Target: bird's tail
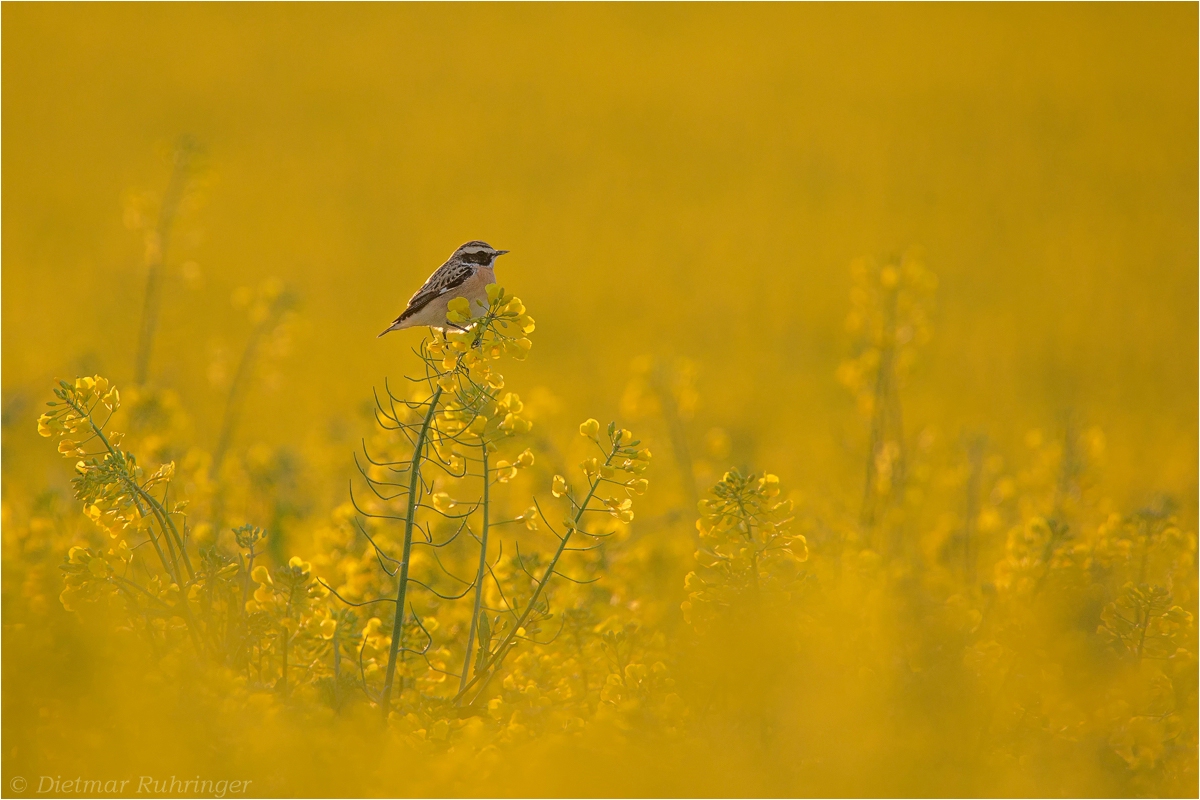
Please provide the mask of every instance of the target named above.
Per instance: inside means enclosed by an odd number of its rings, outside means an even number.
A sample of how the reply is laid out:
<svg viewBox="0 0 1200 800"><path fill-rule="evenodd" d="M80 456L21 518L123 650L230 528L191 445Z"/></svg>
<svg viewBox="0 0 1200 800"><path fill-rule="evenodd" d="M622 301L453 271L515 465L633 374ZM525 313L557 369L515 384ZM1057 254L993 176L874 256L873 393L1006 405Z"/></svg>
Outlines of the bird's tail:
<svg viewBox="0 0 1200 800"><path fill-rule="evenodd" d="M390 332L401 329L403 327L400 321L398 320L393 323L386 329L379 334L378 334L377 338L380 338Z"/></svg>

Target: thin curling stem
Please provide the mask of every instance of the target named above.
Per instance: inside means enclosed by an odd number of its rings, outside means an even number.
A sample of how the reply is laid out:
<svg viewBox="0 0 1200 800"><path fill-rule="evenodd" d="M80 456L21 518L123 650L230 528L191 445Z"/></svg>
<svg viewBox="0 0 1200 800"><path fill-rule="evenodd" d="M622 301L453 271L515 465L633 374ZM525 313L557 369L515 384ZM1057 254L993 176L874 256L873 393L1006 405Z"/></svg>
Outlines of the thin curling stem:
<svg viewBox="0 0 1200 800"><path fill-rule="evenodd" d="M164 538L171 553L171 563L169 564L153 531L153 527L149 527L149 537L168 573L182 589L185 584L169 538L171 534L164 522L165 518L169 523L169 518L153 498L139 486L134 478L126 473L125 478L127 486L132 492L134 501L138 508L139 513L143 513L139 497L145 499L159 524ZM81 417L85 417L94 434L105 447L110 457L123 463L125 458L113 447L108 438L86 410L72 402L71 405ZM185 598L180 605L191 638L198 655L202 655L204 650L197 632L199 627ZM181 539L179 544L182 550L183 544Z"/></svg>
<svg viewBox="0 0 1200 800"><path fill-rule="evenodd" d="M465 693L483 678L490 678L500 666L508 650L535 607L543 591L553 574L558 563L589 504L602 481L599 472L582 503L579 504L571 527L565 531L554 555L536 586L529 602L516 622L511 628L489 660L459 692L453 700L457 703ZM604 462L605 467L609 466L620 445L614 442ZM486 680L477 693L481 694L487 685Z"/></svg>
<svg viewBox="0 0 1200 800"><path fill-rule="evenodd" d="M478 623L481 611L484 580L487 567L487 550L489 526L489 500L490 478L487 445L486 441L481 445L483 474L482 525L480 540L480 558L475 583L475 594L474 605L465 652L463 667L461 671L459 691L455 702L460 704L469 675Z"/></svg>
<svg viewBox="0 0 1200 800"><path fill-rule="evenodd" d="M385 681L380 700L381 712L385 725L390 711L390 703L405 612L405 602L420 475L420 465L429 430L433 421L443 389L439 385L429 400L429 406L416 441L410 468L410 479L403 548L400 560L396 606Z"/></svg>
<svg viewBox="0 0 1200 800"><path fill-rule="evenodd" d="M149 537L155 548L166 571L179 586L184 586L183 575L170 540L169 519L161 507L136 481L129 473L127 469L123 469L124 481L140 514L144 517L149 515L142 505L143 499L147 503L149 511L159 523L170 554L170 562L166 557L154 532L152 526L148 529L150 533ZM79 416L86 419L94 436L100 440L110 457L117 463L124 465L126 461L124 456L116 450L101 428L92 417L88 409L70 400L66 401ZM188 563L189 577L192 571ZM183 548L182 539L178 545Z"/></svg>

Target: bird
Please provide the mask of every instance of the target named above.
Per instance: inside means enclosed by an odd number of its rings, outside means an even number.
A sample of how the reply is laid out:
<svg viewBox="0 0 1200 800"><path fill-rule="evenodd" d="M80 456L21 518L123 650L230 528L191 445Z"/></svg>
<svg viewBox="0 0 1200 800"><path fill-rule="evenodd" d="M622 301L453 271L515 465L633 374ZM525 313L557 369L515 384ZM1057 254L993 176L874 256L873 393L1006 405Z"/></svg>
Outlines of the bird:
<svg viewBox="0 0 1200 800"><path fill-rule="evenodd" d="M413 327L428 326L438 328L459 327L447 319L448 302L462 296L474 305L475 301L487 302L486 287L495 283L494 260L510 251L495 249L484 241L474 240L463 244L433 273L409 301L405 309L379 337L391 332Z"/></svg>

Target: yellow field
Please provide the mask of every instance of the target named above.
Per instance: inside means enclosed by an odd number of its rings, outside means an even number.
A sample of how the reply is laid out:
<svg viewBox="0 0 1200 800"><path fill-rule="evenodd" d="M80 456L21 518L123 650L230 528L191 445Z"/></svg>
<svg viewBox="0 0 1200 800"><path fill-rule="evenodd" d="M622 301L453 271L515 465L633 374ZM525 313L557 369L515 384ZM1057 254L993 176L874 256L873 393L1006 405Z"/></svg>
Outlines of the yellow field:
<svg viewBox="0 0 1200 800"><path fill-rule="evenodd" d="M3 9L3 783L5 795L444 796L946 795L1195 796L1197 789L1197 13L1195 5L6 5ZM504 292L467 335L404 331L376 339L432 269L470 238L512 251L496 267ZM410 567L400 627L394 625L401 561Z"/></svg>

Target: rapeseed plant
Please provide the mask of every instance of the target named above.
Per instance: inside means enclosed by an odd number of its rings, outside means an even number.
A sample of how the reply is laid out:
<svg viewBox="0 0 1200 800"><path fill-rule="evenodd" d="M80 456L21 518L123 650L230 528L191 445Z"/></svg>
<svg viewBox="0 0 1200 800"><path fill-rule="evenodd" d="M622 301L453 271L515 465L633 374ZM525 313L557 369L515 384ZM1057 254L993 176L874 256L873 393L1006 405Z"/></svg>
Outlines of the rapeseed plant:
<svg viewBox="0 0 1200 800"><path fill-rule="evenodd" d="M732 469L712 490L713 498L699 501L700 517L697 521L701 545L696 554L698 569L688 574L684 584L690 593L682 607L686 621L702 630L708 617L729 613L734 609L760 611L764 603L785 603L791 599L791 589L802 576L797 567L809 558L805 536L791 532L793 503L780 497L779 478L773 474L744 476Z"/></svg>
<svg viewBox="0 0 1200 800"><path fill-rule="evenodd" d="M143 229L146 281L135 368L135 386L147 383L160 310L164 265L173 227L190 185L194 183L203 154L197 142L185 135L179 141L172 155L172 171L155 220L152 225L134 204L126 209L126 222L129 227Z"/></svg>
<svg viewBox="0 0 1200 800"><path fill-rule="evenodd" d="M903 499L907 474L906 445L900 391L904 377L911 368L918 348L930 339L930 305L938 281L912 252L901 257L878 262L861 258L852 265L851 311L846 318L846 330L856 337L855 355L838 366L838 378L854 395L859 412L869 420L869 441L864 496L861 515L864 525L873 526L885 510Z"/></svg>
<svg viewBox="0 0 1200 800"><path fill-rule="evenodd" d="M509 376L526 378L536 324L521 300L495 285L481 305L453 304L448 331L433 331L414 348L404 383L385 382L370 404L374 425L351 460L343 438L295 431L269 445L251 423L256 377L284 348L296 310L294 291L272 279L234 293L250 324L236 361L212 370L211 420L202 414L203 398L149 377L170 222L196 182L194 155L182 155L148 233L146 310L133 383L120 389L98 373L59 384L37 428L69 463L74 502L52 490L8 489L2 504L7 626L19 647L83 665L62 699L38 684L37 707L12 700L40 755L144 767L148 761L249 771L269 794L1113 794L1180 795L1194 790L1196 771L1196 548L1194 497L1157 497L1130 512L1105 489L1107 434L1080 411L1028 432L1002 417L957 436L924 419L908 393L925 377L911 371L917 355L931 360L936 276L913 255L855 262L851 269L850 352L835 376L851 393L865 436L844 442L859 478L820 486L794 477L796 463L838 460L787 432L794 418L810 413L764 370L749 388L697 347L688 357L639 356L616 380L599 365L585 373L639 434L589 417L576 428L548 409L568 407L569 386L510 387ZM769 326L735 348L737 367L770 359ZM99 747L75 732L99 721L118 733ZM605 304L605 325L615 320L623 297ZM622 360L646 347L641 340L621 344Z"/></svg>
<svg viewBox="0 0 1200 800"><path fill-rule="evenodd" d="M148 474L108 424L121 405L120 392L100 375L58 385L49 411L37 421L40 434L60 437L58 452L77 461L76 494L88 517L115 541L107 548L76 546L66 555L61 603L69 610L124 595L129 626L141 632L162 658L190 641L196 656L243 675L246 691L267 691L287 702L319 702L343 710L354 686L396 729L430 741L447 741L470 718L502 719L509 739L528 728L516 697L507 697L518 675L528 674L531 653L505 664L521 647L547 648L559 634L541 640L546 623L557 615L570 620L577 648L599 640L604 622L578 626L586 605L552 612L550 586L565 582L585 587L597 579L570 575L567 556L579 554L585 571L602 566L586 557L635 518L631 498L646 493L650 453L629 431L588 419L578 431L599 453L580 462L583 484L575 489L559 474L549 486L563 516L537 500L502 519L506 502L496 496L537 461L529 446L501 459L501 448L531 432L519 395L508 391L494 363L505 356L524 359L535 324L520 301L493 285L484 308L472 310L462 300L450 309L460 328L428 338L417 350L425 373L407 398L387 387L375 406L380 432L356 463L369 495L352 500L325 538L336 557L317 560L329 571L328 581L300 556L271 567L270 536L248 523L198 543L172 460ZM575 713L555 718L569 727L609 706L624 708L670 684L660 663L653 670L630 662L627 652L606 680L584 681ZM550 556L522 551L519 540L510 555L489 553L489 536L508 523L553 535L558 545ZM567 687L558 662L540 654L541 677ZM390 602L396 612L363 620L347 607L366 608ZM365 551L335 532L349 520L369 545ZM473 577L458 578L472 541L478 545ZM213 496L212 482L198 479L186 484L206 500ZM526 683L522 696L541 709L535 683ZM218 470L214 460L200 458L196 472ZM502 675L501 695L489 699L488 688ZM453 594L437 588L448 581L466 585ZM144 544L154 548L157 564L140 556ZM218 450L228 447L229 410ZM373 560L385 577L377 577L364 568ZM603 638L617 651L624 635ZM419 602L411 595L414 586L430 596ZM590 693L600 691L596 707L587 708Z"/></svg>
<svg viewBox="0 0 1200 800"><path fill-rule="evenodd" d="M451 306L453 330L433 333L414 350L420 370L405 393L386 385L375 398L376 429L354 461L359 479L347 501L312 529L310 557L279 558L277 537L249 522L232 528L204 514L220 514L215 461L205 451L163 440L189 430L179 398L163 390L135 390L133 403L101 375L60 382L37 426L75 466L75 497L96 536L76 532L62 554L61 607L84 615L91 607L120 610L121 626L144 641L155 669L184 682L180 654L199 659L226 690L268 715L301 713L309 726L376 713L399 746L452 764L469 762L497 780L505 768L497 753L581 741L631 742L649 735L697 746L725 730L753 736L767 752L780 752L796 733L780 711L798 700L769 664L802 659L801 642L855 671L869 696L894 680L937 680L953 687L958 708L937 706L941 722L961 736L961 756L977 775L998 774L1049 751L1095 743L1120 762L1131 791L1178 785L1194 772L1195 642L1195 534L1181 524L1169 499L1124 516L1096 495L1094 474L1103 452L1103 433L1071 423L1060 439L1031 431L1025 465L1012 468L978 436L955 456L928 448L883 465L879 447L904 440L898 421L902 356L921 336L899 333L901 317L916 331L923 313L881 270L875 278L886 312L875 323L875 356L857 358L875 371L864 387L871 430L869 515L854 517L783 492L777 475L730 468L696 506L697 545L682 585L680 626L658 598L628 596L658 559L675 557L650 539L679 532L670 514L649 520L641 537L630 536L636 498L647 494L651 449L617 424L581 423L577 480L544 469L525 405L500 372L505 359L525 359L535 324L519 299L490 286L487 304ZM622 404L634 417L663 423L681 478L674 502L686 497L691 449L701 437L681 411L679 387L650 389L648 362L638 361ZM877 549L869 531L885 512L892 532L919 531L918 498L938 497L939 485L950 488L952 515L928 527L912 547ZM71 528L42 508L5 543L34 559L31 536ZM935 284L926 270L908 264L906 281L927 289ZM144 466L132 446L177 459ZM878 488L903 474L907 499ZM919 626L890 617L900 609L921 619ZM120 418L138 432L127 436L110 428ZM826 744L810 742L817 759L830 757ZM819 722L829 713L819 701L809 709ZM939 472L930 460L958 457ZM728 451L703 441L696 452Z"/></svg>

